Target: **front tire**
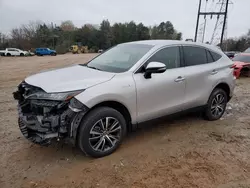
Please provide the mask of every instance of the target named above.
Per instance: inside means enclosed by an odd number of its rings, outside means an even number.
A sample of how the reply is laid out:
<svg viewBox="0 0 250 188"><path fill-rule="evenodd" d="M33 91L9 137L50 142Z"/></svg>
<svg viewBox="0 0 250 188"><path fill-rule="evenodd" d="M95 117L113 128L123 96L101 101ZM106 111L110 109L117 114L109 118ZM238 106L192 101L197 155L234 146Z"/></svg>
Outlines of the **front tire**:
<svg viewBox="0 0 250 188"><path fill-rule="evenodd" d="M22 53L19 55L22 57L25 55Z"/></svg>
<svg viewBox="0 0 250 188"><path fill-rule="evenodd" d="M206 108L204 112L204 116L206 120L212 121L220 119L224 113L225 112L228 99L228 97L226 93L223 89L217 88L215 89L214 89L209 98Z"/></svg>
<svg viewBox="0 0 250 188"><path fill-rule="evenodd" d="M88 155L95 158L102 157L106 156L112 153L118 148L122 141L127 131L126 121L121 113L116 110L112 108L106 107L98 107L92 111L83 119L78 132L78 145L83 152Z"/></svg>

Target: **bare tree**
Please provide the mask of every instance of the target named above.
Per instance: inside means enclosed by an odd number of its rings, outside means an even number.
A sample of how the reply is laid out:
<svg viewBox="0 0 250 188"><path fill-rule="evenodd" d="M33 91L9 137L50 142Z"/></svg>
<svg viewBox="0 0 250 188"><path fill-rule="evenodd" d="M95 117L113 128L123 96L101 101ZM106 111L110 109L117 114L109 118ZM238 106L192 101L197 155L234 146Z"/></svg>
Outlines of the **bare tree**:
<svg viewBox="0 0 250 188"><path fill-rule="evenodd" d="M68 20L67 21L63 21L61 24L61 26L60 26L63 31L74 31L75 29L75 27L72 21Z"/></svg>

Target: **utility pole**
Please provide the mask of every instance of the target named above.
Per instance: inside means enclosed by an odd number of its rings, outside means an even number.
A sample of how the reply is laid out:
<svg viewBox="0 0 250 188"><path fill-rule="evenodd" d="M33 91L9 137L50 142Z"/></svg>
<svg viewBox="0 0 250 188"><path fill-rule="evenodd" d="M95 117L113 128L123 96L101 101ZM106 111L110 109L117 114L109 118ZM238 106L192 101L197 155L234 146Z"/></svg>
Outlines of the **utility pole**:
<svg viewBox="0 0 250 188"><path fill-rule="evenodd" d="M224 19L222 31L220 44L222 48L222 46L224 37L226 22L227 20L227 16L228 10L229 0L226 0L226 5Z"/></svg>
<svg viewBox="0 0 250 188"><path fill-rule="evenodd" d="M194 41L196 42L197 41L197 37L199 25L199 21L201 6L201 1L203 0L199 0L199 4L197 18L196 29L195 33L195 37Z"/></svg>
<svg viewBox="0 0 250 188"><path fill-rule="evenodd" d="M199 0L199 2L197 18L194 42L198 41L198 31L202 30L201 31L201 36L199 41L204 42L205 34L206 32L207 18L209 15L212 20L214 15L216 18L217 16L217 21L214 28L214 32L212 36L211 42L213 42L215 35L218 31L216 30L221 30L220 44L221 47L223 42L227 19L228 9L228 5L231 4L228 0ZM207 4L209 3L211 4L215 2L218 6L219 3L221 6L219 10L218 11L214 10L217 8L215 6L215 8L211 10L207 10ZM221 19L218 19L223 17L224 18L223 21L223 25L222 29L218 27L219 25L218 21ZM204 21L201 25L200 23L200 20L203 15L204 17ZM207 3L205 5L205 10L201 10L203 3ZM202 29L201 27L202 24Z"/></svg>

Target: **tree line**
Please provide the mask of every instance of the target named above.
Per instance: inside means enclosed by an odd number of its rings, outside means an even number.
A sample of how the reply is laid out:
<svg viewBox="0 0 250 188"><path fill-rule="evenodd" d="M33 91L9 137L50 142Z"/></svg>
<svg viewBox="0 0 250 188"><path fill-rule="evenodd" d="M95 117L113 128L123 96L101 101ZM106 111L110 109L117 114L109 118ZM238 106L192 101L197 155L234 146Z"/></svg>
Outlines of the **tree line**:
<svg viewBox="0 0 250 188"><path fill-rule="evenodd" d="M245 50L250 47L250 30L244 35L239 37L231 38L228 39L223 42L222 49L226 50L227 51L239 51L241 52Z"/></svg>
<svg viewBox="0 0 250 188"><path fill-rule="evenodd" d="M74 25L72 21L68 20L69 21L64 21L58 26L51 24L47 24L39 22L32 22L30 23L11 30L8 36L0 33L0 49L11 47L19 48L25 50L31 50L40 47L48 47L57 50L58 53L63 53L67 52L70 46L74 44L79 44L84 46L88 46L91 52L96 52L100 49L104 50L112 46L120 43L140 40L157 39L165 39L182 40L182 33L176 30L170 21L162 22L158 25L152 26L146 26L142 23L137 24L133 21L125 23L114 23L112 26L108 20L104 20L98 25L86 24L79 28ZM250 30L244 35L239 37L226 39L223 43L222 49L228 51L243 51L250 46Z"/></svg>
<svg viewBox="0 0 250 188"><path fill-rule="evenodd" d="M39 47L47 47L55 49L60 52L63 53L67 51L71 45L76 44L80 44L88 47L91 51L95 52L99 49L105 50L112 46L120 43L140 40L157 39L167 39L182 40L182 33L176 30L173 25L170 21L162 22L158 25L151 27L146 26L142 23L137 24L133 21L125 23L114 23L112 26L108 20L103 20L100 25L86 24L79 28L74 25L72 21L63 21L59 27L53 24L48 24L37 22L32 22L26 25L23 25L18 28L11 29L9 36L4 35L0 33L0 48L14 47L22 49L27 50L33 49Z"/></svg>

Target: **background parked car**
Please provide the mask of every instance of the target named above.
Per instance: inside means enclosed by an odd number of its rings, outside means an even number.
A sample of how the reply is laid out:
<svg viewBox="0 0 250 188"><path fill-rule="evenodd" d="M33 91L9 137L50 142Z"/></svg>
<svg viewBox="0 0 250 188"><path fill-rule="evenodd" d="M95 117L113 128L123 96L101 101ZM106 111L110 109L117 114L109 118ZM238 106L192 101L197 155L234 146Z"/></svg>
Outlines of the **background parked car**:
<svg viewBox="0 0 250 188"><path fill-rule="evenodd" d="M240 54L239 54L232 59L234 62L234 74L236 78L239 78L240 75L242 75L250 77L250 53L242 53Z"/></svg>
<svg viewBox="0 0 250 188"><path fill-rule="evenodd" d="M235 54L235 52L233 51L229 51L227 52L228 51L224 52L230 59L234 58Z"/></svg>
<svg viewBox="0 0 250 188"><path fill-rule="evenodd" d="M5 56L24 56L29 52L18 49L14 48L6 48L5 50L1 50L0 53L0 55Z"/></svg>
<svg viewBox="0 0 250 188"><path fill-rule="evenodd" d="M39 56L47 55L56 56L57 54L55 50L52 50L48 48L38 48L35 50L35 54Z"/></svg>
<svg viewBox="0 0 250 188"><path fill-rule="evenodd" d="M223 52L231 59L233 58L240 53L242 52L234 51L225 51L227 52Z"/></svg>

